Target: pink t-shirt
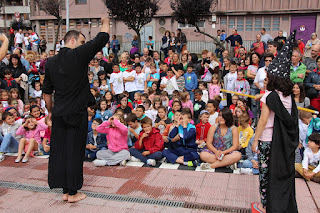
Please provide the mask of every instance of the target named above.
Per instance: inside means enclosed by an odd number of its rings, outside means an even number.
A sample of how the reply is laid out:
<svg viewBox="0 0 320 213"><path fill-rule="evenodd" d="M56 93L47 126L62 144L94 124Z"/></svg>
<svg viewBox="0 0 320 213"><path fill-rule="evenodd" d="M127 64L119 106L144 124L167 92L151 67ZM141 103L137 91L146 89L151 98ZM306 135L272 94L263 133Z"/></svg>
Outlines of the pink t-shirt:
<svg viewBox="0 0 320 213"><path fill-rule="evenodd" d="M272 141L273 130L275 113L274 112L270 110L270 112L267 123L263 132L260 138L258 139L261 141ZM278 94L284 106L291 115L292 104L292 101L291 96L284 97L282 92L277 91ZM267 96L272 92L270 91L266 91L266 92L261 99L261 103L262 102L266 104L266 100Z"/></svg>
<svg viewBox="0 0 320 213"><path fill-rule="evenodd" d="M220 88L222 88L218 85L209 84L209 89L208 87L209 91L209 99L214 99L213 97L216 95L220 95Z"/></svg>
<svg viewBox="0 0 320 213"><path fill-rule="evenodd" d="M190 100L186 102L181 102L182 104L182 108L189 108L191 110L192 116L194 111L194 110L192 101Z"/></svg>

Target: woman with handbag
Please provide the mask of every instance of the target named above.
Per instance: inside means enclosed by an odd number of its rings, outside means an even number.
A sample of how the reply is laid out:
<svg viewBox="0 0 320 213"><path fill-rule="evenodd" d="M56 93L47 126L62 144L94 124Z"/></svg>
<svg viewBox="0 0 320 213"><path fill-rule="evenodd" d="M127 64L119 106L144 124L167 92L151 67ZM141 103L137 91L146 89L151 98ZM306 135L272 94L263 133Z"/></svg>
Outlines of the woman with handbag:
<svg viewBox="0 0 320 213"><path fill-rule="evenodd" d="M313 72L309 73L305 80L306 94L307 97L311 99L311 105L315 107L319 112L320 108L320 98L319 94L320 88L320 56L318 56L316 60L317 64L317 69L313 70Z"/></svg>
<svg viewBox="0 0 320 213"><path fill-rule="evenodd" d="M170 40L171 36L170 38L170 31L166 31L165 34L162 39L162 43L161 50L164 54L164 59L168 57L168 53Z"/></svg>

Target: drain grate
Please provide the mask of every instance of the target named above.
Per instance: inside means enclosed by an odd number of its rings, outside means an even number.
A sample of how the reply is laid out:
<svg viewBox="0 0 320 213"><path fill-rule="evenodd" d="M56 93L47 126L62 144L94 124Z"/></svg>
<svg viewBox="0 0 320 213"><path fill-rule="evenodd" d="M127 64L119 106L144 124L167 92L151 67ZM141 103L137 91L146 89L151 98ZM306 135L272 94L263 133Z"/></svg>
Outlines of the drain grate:
<svg viewBox="0 0 320 213"><path fill-rule="evenodd" d="M143 204L147 204L163 206L192 209L208 210L224 212L245 213L250 213L250 209L231 207L226 207L215 205L210 205L177 201L163 200L150 198L134 197L130 196L113 194L93 192L85 191L80 191L84 193L89 197L105 199L107 200L138 203ZM0 181L0 188L7 188L21 190L37 192L48 193L62 193L62 189L50 189L49 187L26 184L11 182Z"/></svg>

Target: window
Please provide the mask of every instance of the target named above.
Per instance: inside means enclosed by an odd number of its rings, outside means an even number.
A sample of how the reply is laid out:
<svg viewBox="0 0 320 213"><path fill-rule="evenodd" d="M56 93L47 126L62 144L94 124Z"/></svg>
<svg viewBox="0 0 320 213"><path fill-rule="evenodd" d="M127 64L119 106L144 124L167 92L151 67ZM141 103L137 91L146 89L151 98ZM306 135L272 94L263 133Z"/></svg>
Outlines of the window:
<svg viewBox="0 0 320 213"><path fill-rule="evenodd" d="M262 27L262 18L260 17L256 17L255 20L255 31L260 31Z"/></svg>
<svg viewBox="0 0 320 213"><path fill-rule="evenodd" d="M227 25L227 18L228 17L224 16L220 18L220 25Z"/></svg>
<svg viewBox="0 0 320 213"><path fill-rule="evenodd" d="M273 31L279 31L280 29L280 17L273 17Z"/></svg>
<svg viewBox="0 0 320 213"><path fill-rule="evenodd" d="M244 18L242 17L238 17L237 20L237 31L244 31Z"/></svg>
<svg viewBox="0 0 320 213"><path fill-rule="evenodd" d="M235 28L235 18L233 17L229 17L229 23L228 28Z"/></svg>
<svg viewBox="0 0 320 213"><path fill-rule="evenodd" d="M271 17L267 17L267 19L265 16L264 21L264 29L265 27L266 31L270 31L271 27Z"/></svg>
<svg viewBox="0 0 320 213"><path fill-rule="evenodd" d="M76 2L75 0L76 4L87 4L87 0L76 0Z"/></svg>
<svg viewBox="0 0 320 213"><path fill-rule="evenodd" d="M76 19L76 26L77 28L81 28L82 26L81 19Z"/></svg>
<svg viewBox="0 0 320 213"><path fill-rule="evenodd" d="M246 31L252 31L253 23L253 18L251 17L247 17L246 20Z"/></svg>
<svg viewBox="0 0 320 213"><path fill-rule="evenodd" d="M178 23L178 28L190 28L194 27L194 26L190 24L186 24ZM204 21L200 21L196 23L198 27L203 28L205 25L204 26L205 22Z"/></svg>

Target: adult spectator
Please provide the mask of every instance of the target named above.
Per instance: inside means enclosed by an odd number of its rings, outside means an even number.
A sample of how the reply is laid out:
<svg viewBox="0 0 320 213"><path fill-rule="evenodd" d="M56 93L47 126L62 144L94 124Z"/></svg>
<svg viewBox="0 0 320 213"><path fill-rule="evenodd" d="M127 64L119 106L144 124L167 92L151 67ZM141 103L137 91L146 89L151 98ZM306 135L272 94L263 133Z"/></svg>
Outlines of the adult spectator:
<svg viewBox="0 0 320 213"><path fill-rule="evenodd" d="M257 86L253 83L255 79L256 75L258 71L260 61L260 57L262 57L257 53L256 52L252 54L250 59L251 63L248 67L247 72L247 78L250 85L250 95L255 95L260 93L260 91ZM251 109L254 116L254 119L253 126L257 126L259 107L258 101L254 100L252 100L251 105Z"/></svg>
<svg viewBox="0 0 320 213"><path fill-rule="evenodd" d="M214 43L216 46L215 53L218 58L219 56L222 52L224 49L224 42L225 41L221 40L221 30L217 30L217 36L214 37Z"/></svg>
<svg viewBox="0 0 320 213"><path fill-rule="evenodd" d="M267 53L270 53L274 55L274 57L276 57L278 52L278 43L275 41L269 41L267 45L268 49L267 48ZM264 57L262 57L260 62L259 67L260 68L265 66L264 59Z"/></svg>
<svg viewBox="0 0 320 213"><path fill-rule="evenodd" d="M38 52L38 49L40 41L38 35L34 32L31 30L29 30L30 38L29 42L31 43L31 47L33 52Z"/></svg>
<svg viewBox="0 0 320 213"><path fill-rule="evenodd" d="M136 36L135 34L131 43L132 47L139 48L139 43L137 34Z"/></svg>
<svg viewBox="0 0 320 213"><path fill-rule="evenodd" d="M220 62L223 66L224 65L223 62L224 58L230 57L229 56L229 52L227 49L222 52L222 57L220 58Z"/></svg>
<svg viewBox="0 0 320 213"><path fill-rule="evenodd" d="M22 57L23 52L21 48L16 48L13 53L13 54L17 54L19 57L22 64L25 68L27 70L31 69L30 68L30 65L28 61L23 58Z"/></svg>
<svg viewBox="0 0 320 213"><path fill-rule="evenodd" d="M46 47L47 43L43 36L40 36L40 40L39 45L40 54L43 54L41 53L46 52L47 46Z"/></svg>
<svg viewBox="0 0 320 213"><path fill-rule="evenodd" d="M177 53L179 53L180 54L185 46L185 49L187 44L187 39L185 34L180 30L182 29L177 29Z"/></svg>
<svg viewBox="0 0 320 213"><path fill-rule="evenodd" d="M273 39L270 35L266 33L266 29L264 28L262 28L261 31L261 41L265 43L269 43L268 42L273 40Z"/></svg>
<svg viewBox="0 0 320 213"><path fill-rule="evenodd" d="M307 41L306 45L305 46L305 52L304 56L307 57L311 57L312 47L315 45L320 44L320 40L318 38L317 40L317 35L316 33L312 33L311 35L311 39Z"/></svg>
<svg viewBox="0 0 320 213"><path fill-rule="evenodd" d="M306 66L302 63L300 62L302 57L300 52L298 50L294 50L292 53L291 61L291 65L290 69L291 69L290 75L290 79L293 83L302 82L304 81L306 73Z"/></svg>
<svg viewBox="0 0 320 213"><path fill-rule="evenodd" d="M206 144L208 149L204 149L200 154L200 159L207 163L202 163L200 167L202 169L213 169L232 165L238 162L241 158L241 154L238 150L239 144L239 132L237 128L233 124L233 116L231 110L228 108L223 108L219 113L218 119L218 123L211 126L208 132Z"/></svg>
<svg viewBox="0 0 320 213"><path fill-rule="evenodd" d="M17 33L15 35L14 41L14 45L15 47L19 47L22 48L24 39L24 35L22 29L19 29Z"/></svg>
<svg viewBox="0 0 320 213"><path fill-rule="evenodd" d="M303 43L303 39L298 39L298 46L302 56L304 55L305 44Z"/></svg>
<svg viewBox="0 0 320 213"><path fill-rule="evenodd" d="M95 55L97 56L95 56L100 66L104 68L104 72L105 70L108 74L108 70L112 70L112 65L110 65L105 59L104 61L104 57L101 51L100 51Z"/></svg>
<svg viewBox="0 0 320 213"><path fill-rule="evenodd" d="M119 40L118 40L116 35L113 35L112 40L110 44L112 51L115 55L117 58L118 52L119 50L120 52L120 44Z"/></svg>
<svg viewBox="0 0 320 213"><path fill-rule="evenodd" d="M265 80L267 77L267 72L266 70L267 68L270 64L274 58L274 57L271 53L267 53L264 58L265 62L265 66L259 69L255 77L254 81L254 85L261 91L265 91ZM257 109L260 110L260 108Z"/></svg>
<svg viewBox="0 0 320 213"><path fill-rule="evenodd" d="M17 54L13 54L12 56L11 54L10 62L8 68L11 71L12 75L12 79L13 77L19 87L20 96L22 97L22 100L24 100L25 90L28 88L26 87L23 88L22 77L21 75L23 74L27 75L27 71L23 65L22 64L20 58Z"/></svg>
<svg viewBox="0 0 320 213"><path fill-rule="evenodd" d="M238 34L236 29L233 29L232 31L232 35L231 35L224 40L227 42L227 46L226 49L228 49L228 44L230 41L231 47L230 51L231 49L230 56L233 58L235 55L235 50L234 50L236 45L235 42L237 39L240 45L244 44L243 43L241 36Z"/></svg>
<svg viewBox="0 0 320 213"><path fill-rule="evenodd" d="M242 60L245 60L246 58L246 54L247 52L244 46L240 46L238 50L238 54L236 54L236 58L234 58L234 61L238 64L240 64Z"/></svg>
<svg viewBox="0 0 320 213"><path fill-rule="evenodd" d="M199 72L199 73L201 76L202 81L207 82L211 82L212 78L212 74L217 73L215 74L219 74L219 62L216 56L213 52L208 52L207 55L207 60L203 60L201 63L201 68ZM208 63L209 62L211 63Z"/></svg>
<svg viewBox="0 0 320 213"><path fill-rule="evenodd" d="M167 30L162 38L162 43L161 50L164 54L164 58L165 60L168 56L168 52L170 45L170 39L171 39L170 35L170 31Z"/></svg>
<svg viewBox="0 0 320 213"><path fill-rule="evenodd" d="M153 37L151 36L147 37L150 39L146 42L146 45L149 51L149 55L152 57L153 56L154 44L155 44L153 40Z"/></svg>
<svg viewBox="0 0 320 213"><path fill-rule="evenodd" d="M320 70L320 56L318 56L316 60L317 64L317 68L308 74L308 75L305 80L306 94L306 96L310 98L311 100L311 105L315 107L319 112L320 110L320 99L319 95L320 87L320 74L319 76Z"/></svg>
<svg viewBox="0 0 320 213"><path fill-rule="evenodd" d="M180 64L179 55L178 53L174 53L173 56L172 60L169 66L169 68L173 70L173 68L175 73L175 71L177 72L179 70L183 70L183 66L181 62Z"/></svg>
<svg viewBox="0 0 320 213"><path fill-rule="evenodd" d="M240 47L244 47L240 44L240 41L238 37L235 41L235 46L234 50L235 54L234 59L236 59L240 57L239 51Z"/></svg>
<svg viewBox="0 0 320 213"><path fill-rule="evenodd" d="M261 40L261 36L262 35L258 34L256 36L256 42L255 42L251 45L250 52L256 52L260 54L261 55L267 50L267 46L266 43L262 42Z"/></svg>
<svg viewBox="0 0 320 213"><path fill-rule="evenodd" d="M109 50L110 52L110 42L109 42L103 47L102 52L104 57L108 57L110 53Z"/></svg>
<svg viewBox="0 0 320 213"><path fill-rule="evenodd" d="M304 83L299 82L297 83L295 83L293 87L293 91L294 99L296 103L297 107L299 107L306 108L310 106L310 100L307 96L306 98L305 88L303 84Z"/></svg>
<svg viewBox="0 0 320 213"><path fill-rule="evenodd" d="M144 48L142 52L143 54L140 58L140 63L143 67L145 63L145 62L148 57L151 57L149 56L149 52L148 48Z"/></svg>
<svg viewBox="0 0 320 213"><path fill-rule="evenodd" d="M227 73L229 73L231 60L229 57L227 57L223 59L223 65L221 69L221 74L220 72L221 79L225 79L224 78Z"/></svg>
<svg viewBox="0 0 320 213"><path fill-rule="evenodd" d="M160 59L160 55L158 51L153 51L153 55L152 56L154 60L155 65L156 63L157 69L159 69L159 63L161 60Z"/></svg>
<svg viewBox="0 0 320 213"><path fill-rule="evenodd" d="M283 32L281 29L278 33L278 36L273 40L276 41L278 44L279 50L283 48L282 47L286 41L286 37L283 36Z"/></svg>
<svg viewBox="0 0 320 213"><path fill-rule="evenodd" d="M175 32L171 32L170 40L170 44L169 49L171 49L174 53L176 51L177 37L175 36Z"/></svg>
<svg viewBox="0 0 320 213"><path fill-rule="evenodd" d="M303 63L306 65L307 69L307 73L309 73L313 70L317 68L317 65L316 60L319 55L320 51L320 44L316 44L311 47L311 57L308 57L303 60Z"/></svg>

